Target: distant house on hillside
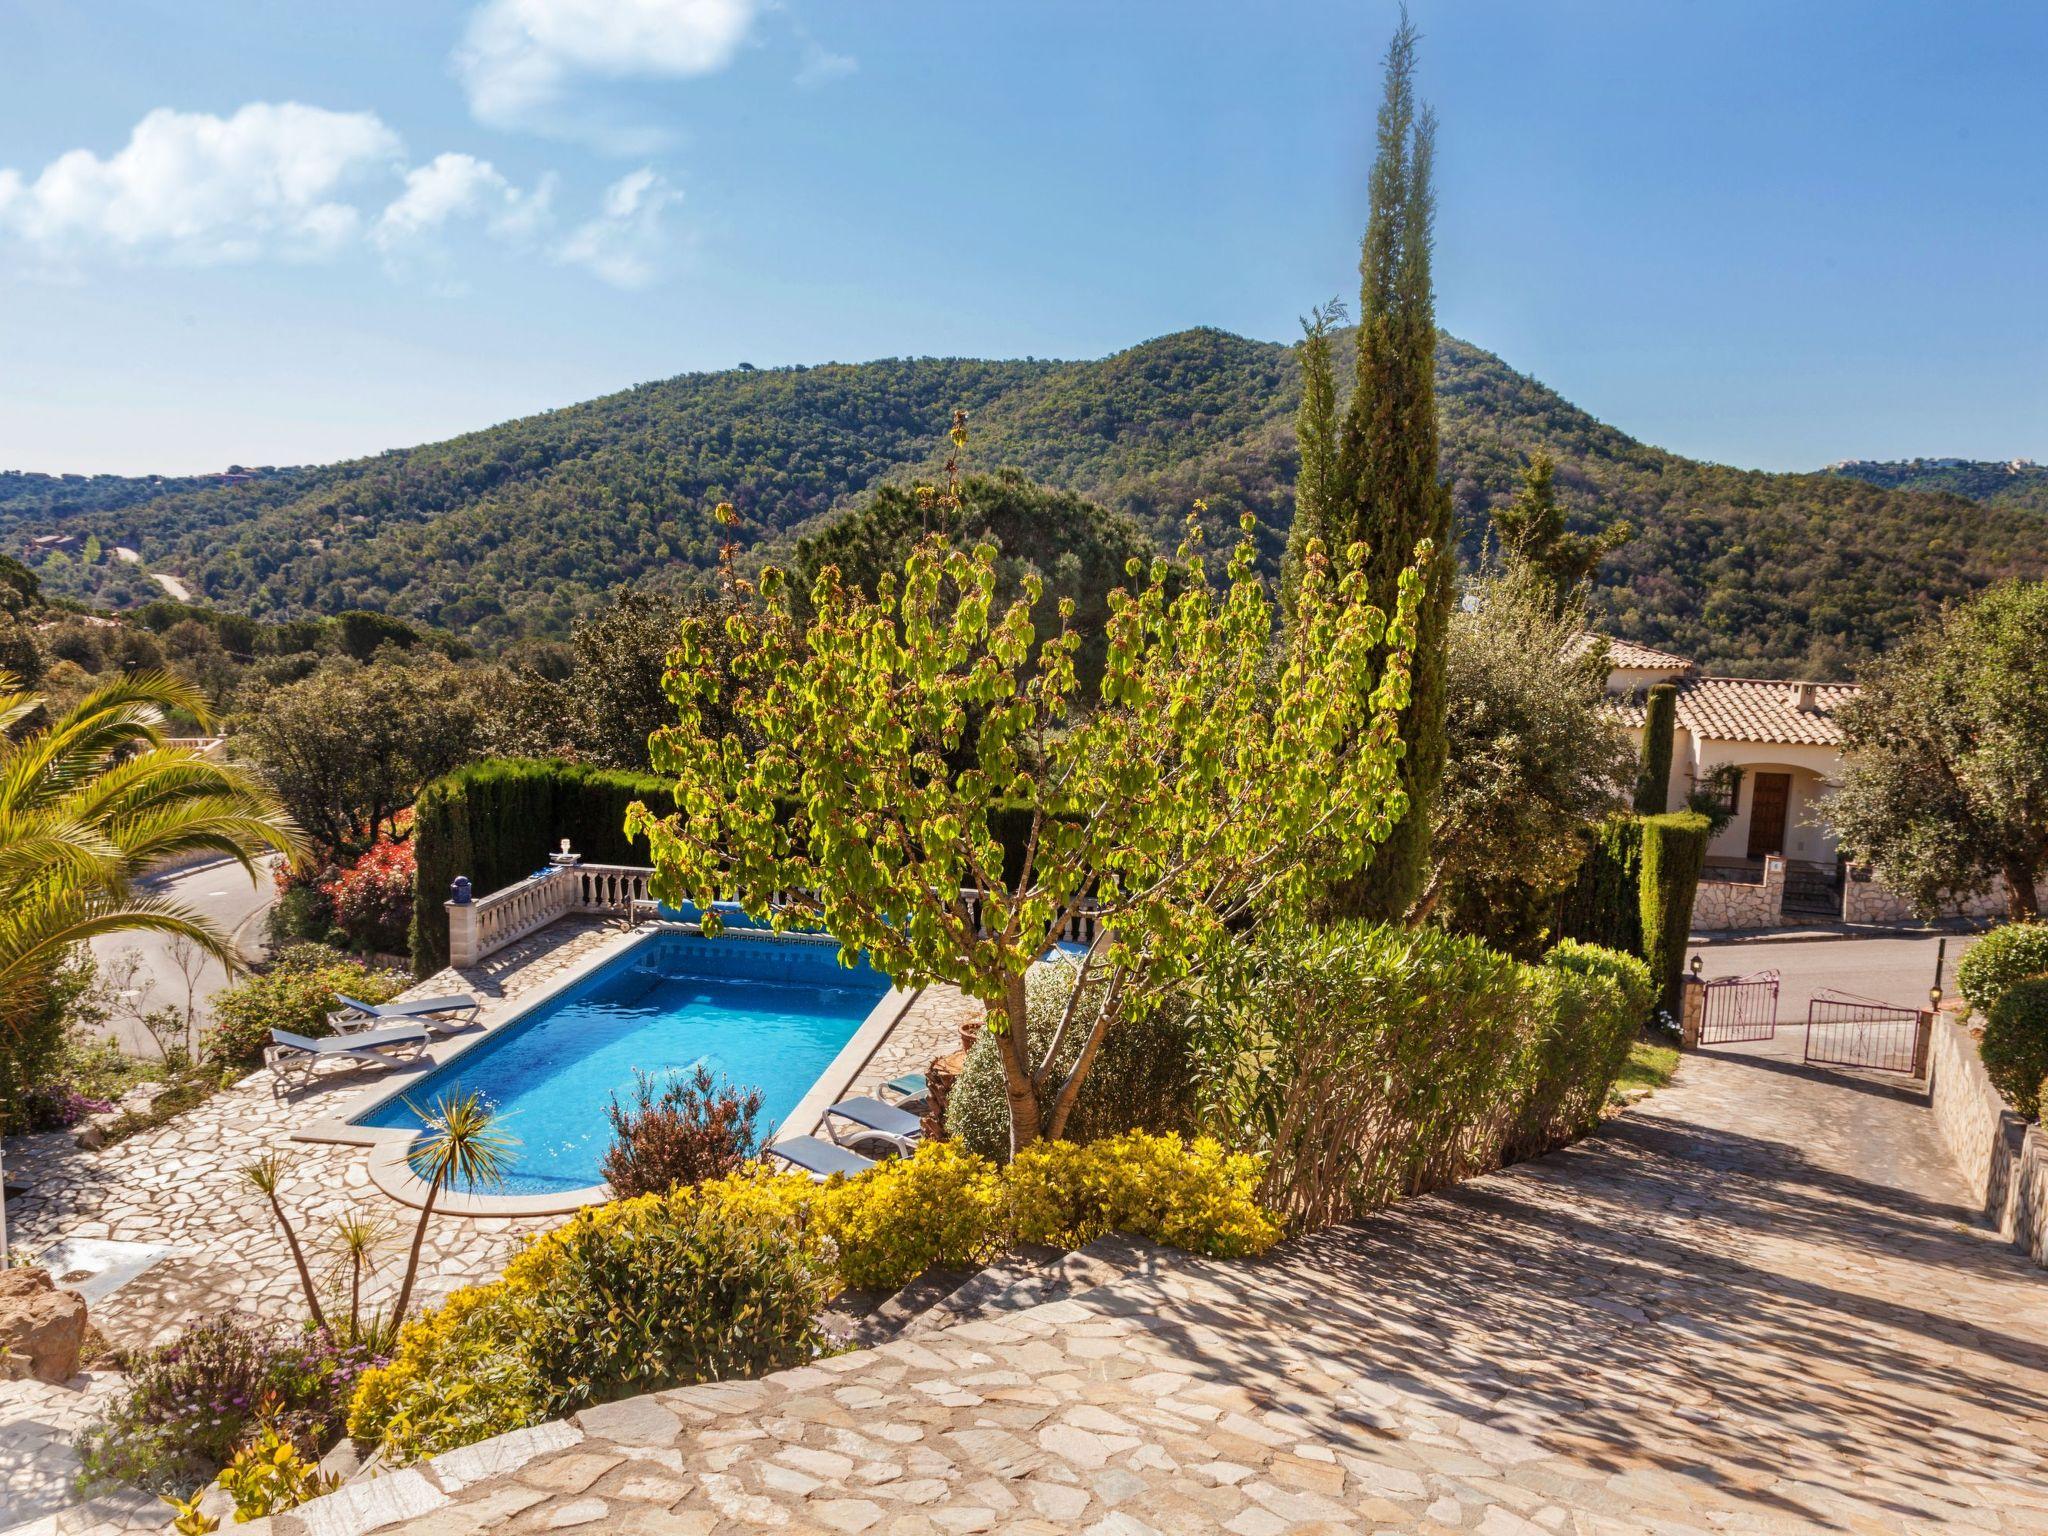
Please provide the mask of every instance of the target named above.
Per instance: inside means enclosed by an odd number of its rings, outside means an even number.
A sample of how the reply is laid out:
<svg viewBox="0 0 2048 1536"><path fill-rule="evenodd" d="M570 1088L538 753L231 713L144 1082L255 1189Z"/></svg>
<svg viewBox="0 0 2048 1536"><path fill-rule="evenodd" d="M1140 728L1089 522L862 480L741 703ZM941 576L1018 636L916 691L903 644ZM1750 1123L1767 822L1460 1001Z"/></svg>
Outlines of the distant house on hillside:
<svg viewBox="0 0 2048 1536"><path fill-rule="evenodd" d="M1855 685L1701 675L1689 658L1610 638L1608 687L1613 713L1641 739L1648 690L1666 682L1677 689L1673 758L1666 810L1683 809L1695 793L1721 793L1730 819L1710 843L1693 925L1698 930L1763 927L1801 918L1891 923L1911 915L1908 904L1843 860L1819 805L1841 780L1844 762L1838 712L1860 692ZM2004 894L1996 892L1961 909L1972 915L2003 912Z"/></svg>

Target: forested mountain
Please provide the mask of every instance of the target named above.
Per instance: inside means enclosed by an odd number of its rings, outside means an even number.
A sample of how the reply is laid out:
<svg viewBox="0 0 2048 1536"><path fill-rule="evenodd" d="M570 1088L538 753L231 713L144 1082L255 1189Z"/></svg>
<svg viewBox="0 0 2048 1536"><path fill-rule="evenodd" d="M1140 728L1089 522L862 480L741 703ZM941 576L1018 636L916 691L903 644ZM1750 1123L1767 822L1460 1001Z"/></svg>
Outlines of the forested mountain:
<svg viewBox="0 0 2048 1536"><path fill-rule="evenodd" d="M1899 461L1848 461L1830 467L1830 472L1888 488L1948 492L1976 501L2025 508L2048 515L2048 467L2027 460L1983 461L1925 458Z"/></svg>
<svg viewBox="0 0 2048 1536"><path fill-rule="evenodd" d="M10 548L58 528L129 546L212 601L267 618L378 609L494 643L562 632L621 582L702 582L724 534L709 512L719 499L737 505L743 541L784 553L875 486L929 473L943 461L953 410L970 413L970 468L1019 467L1034 479L1099 500L1169 542L1196 497L1222 522L1248 507L1266 523L1265 549L1277 559L1289 520L1298 371L1291 348L1204 329L1159 338L1097 362L917 360L686 375L438 443L331 466L163 482L0 476L0 534ZM2048 565L2048 521L2038 507L1914 488L1888 489L1848 474L1772 474L1699 463L1647 446L1598 421L1492 355L1446 336L1438 350L1446 473L1454 480L1465 558L1483 547L1490 507L1509 495L1530 452L1544 447L1558 460L1557 487L1581 527L1627 518L1640 533L1605 569L1597 602L1614 632L1728 669L1824 677L1843 676L1943 598ZM73 558L38 568L52 590L92 595L100 573Z"/></svg>

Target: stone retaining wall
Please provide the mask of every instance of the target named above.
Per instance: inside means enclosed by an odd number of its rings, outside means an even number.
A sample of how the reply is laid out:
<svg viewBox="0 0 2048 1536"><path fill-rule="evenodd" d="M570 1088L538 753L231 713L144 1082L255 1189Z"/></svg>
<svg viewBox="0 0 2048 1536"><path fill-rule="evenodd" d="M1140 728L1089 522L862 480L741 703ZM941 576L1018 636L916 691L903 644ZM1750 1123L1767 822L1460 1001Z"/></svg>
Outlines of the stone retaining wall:
<svg viewBox="0 0 2048 1536"><path fill-rule="evenodd" d="M1944 1014L1935 1019L1930 1050L1930 1100L1937 1129L1986 1217L2012 1244L2048 1269L2048 1137L2038 1125L2030 1126L2006 1105L1985 1070L1973 1036L1954 1016Z"/></svg>
<svg viewBox="0 0 2048 1536"><path fill-rule="evenodd" d="M1775 855L1766 860L1762 880L1753 882L1702 877L1696 891L1691 927L1694 932L1715 932L1778 927L1781 923L1785 877L1785 860Z"/></svg>

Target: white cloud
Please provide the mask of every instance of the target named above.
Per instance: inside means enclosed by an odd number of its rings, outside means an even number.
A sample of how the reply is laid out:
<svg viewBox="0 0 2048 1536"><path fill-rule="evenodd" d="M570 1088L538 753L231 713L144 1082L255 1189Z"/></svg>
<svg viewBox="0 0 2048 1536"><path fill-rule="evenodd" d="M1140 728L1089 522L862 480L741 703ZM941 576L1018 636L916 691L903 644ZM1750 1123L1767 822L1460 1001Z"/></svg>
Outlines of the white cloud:
<svg viewBox="0 0 2048 1536"><path fill-rule="evenodd" d="M747 39L763 0L487 0L474 12L454 62L476 118L498 127L549 127L566 87L579 77L606 79L674 79L706 75L727 67Z"/></svg>
<svg viewBox="0 0 2048 1536"><path fill-rule="evenodd" d="M139 121L125 146L105 159L84 148L63 153L33 175L0 166L0 252L17 251L31 273L68 277L93 262L215 264L269 259L326 260L377 252L394 276L445 274L455 260L454 241L478 241L583 270L619 287L645 287L659 272L667 245L665 214L681 195L648 166L607 187L596 215L573 225L558 216L552 172L523 188L486 159L453 150L409 166L400 137L371 112L343 113L288 102L248 104L229 117L158 109Z"/></svg>
<svg viewBox="0 0 2048 1536"><path fill-rule="evenodd" d="M433 160L406 173L403 190L379 215L372 237L386 250L438 231L454 221L477 221L493 235L517 241L534 235L550 218L554 182L545 177L530 193L515 186L489 162L465 153L443 152Z"/></svg>
<svg viewBox="0 0 2048 1536"><path fill-rule="evenodd" d="M80 148L58 156L31 180L18 171L0 169L0 235L23 242L51 259L105 250L200 263L250 260L263 256L318 257L348 243L360 228L361 210L349 197L364 183L391 176L402 162L399 137L372 112L337 112L286 101L247 104L229 118L157 108L138 121L126 145L106 159Z"/></svg>
<svg viewBox="0 0 2048 1536"><path fill-rule="evenodd" d="M803 61L794 77L794 83L800 88L811 89L851 75L858 71L858 60L851 55L832 52L804 33L802 38L803 50Z"/></svg>
<svg viewBox="0 0 2048 1536"><path fill-rule="evenodd" d="M666 242L663 224L663 213L681 197L652 167L644 167L618 180L606 191L599 215L574 229L555 251L558 261L586 268L608 283L623 288L645 287L655 276Z"/></svg>

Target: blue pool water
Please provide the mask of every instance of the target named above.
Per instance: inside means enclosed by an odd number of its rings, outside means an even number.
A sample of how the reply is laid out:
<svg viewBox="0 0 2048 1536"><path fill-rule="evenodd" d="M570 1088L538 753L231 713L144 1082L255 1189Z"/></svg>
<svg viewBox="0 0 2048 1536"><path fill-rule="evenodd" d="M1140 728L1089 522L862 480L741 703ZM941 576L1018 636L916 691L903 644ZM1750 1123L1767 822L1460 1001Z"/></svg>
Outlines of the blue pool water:
<svg viewBox="0 0 2048 1536"><path fill-rule="evenodd" d="M653 1076L690 1072L700 1062L740 1087L760 1088L764 1099L757 1127L763 1140L789 1114L889 988L888 979L864 963L850 971L837 963L837 946L661 933L383 1102L354 1117L356 1125L418 1129L420 1109L446 1094L478 1093L498 1109L501 1126L520 1143L512 1151L513 1174L497 1193L523 1195L554 1193L600 1183L599 1165L613 1137L605 1109L614 1095L629 1103L636 1068Z"/></svg>

